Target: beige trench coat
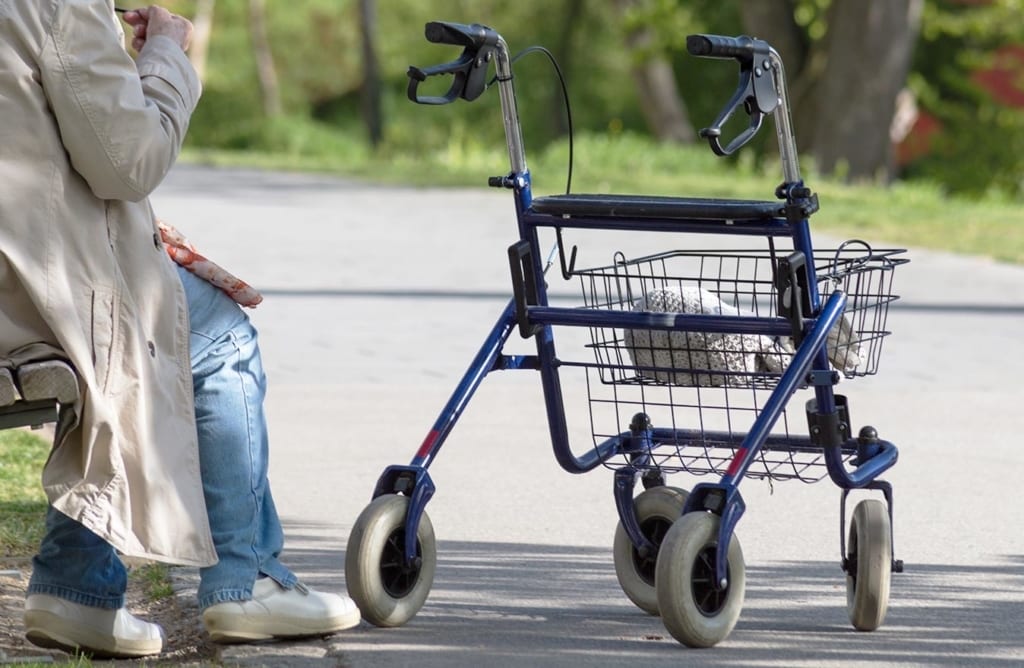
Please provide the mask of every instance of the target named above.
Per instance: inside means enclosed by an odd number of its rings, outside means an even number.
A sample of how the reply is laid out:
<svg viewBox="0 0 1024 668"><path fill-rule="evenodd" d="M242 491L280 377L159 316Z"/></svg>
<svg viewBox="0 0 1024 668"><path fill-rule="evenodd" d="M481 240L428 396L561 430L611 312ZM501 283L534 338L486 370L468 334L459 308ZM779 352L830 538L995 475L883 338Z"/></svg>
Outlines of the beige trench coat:
<svg viewBox="0 0 1024 668"><path fill-rule="evenodd" d="M0 366L57 355L68 359L79 373L83 399L59 422L56 442L43 474L43 484L51 504L110 542L123 554L191 565L210 565L216 561L201 488L188 347L188 318L184 292L159 237L148 198L174 163L201 90L195 73L181 49L167 37L152 37L134 62L123 47L123 32L110 0L9 0L0 3Z"/></svg>

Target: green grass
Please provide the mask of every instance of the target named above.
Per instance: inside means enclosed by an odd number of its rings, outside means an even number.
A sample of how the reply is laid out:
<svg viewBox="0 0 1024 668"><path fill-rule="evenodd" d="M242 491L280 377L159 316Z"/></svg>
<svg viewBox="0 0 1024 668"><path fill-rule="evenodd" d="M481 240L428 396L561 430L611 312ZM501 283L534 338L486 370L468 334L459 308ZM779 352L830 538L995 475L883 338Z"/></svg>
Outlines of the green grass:
<svg viewBox="0 0 1024 668"><path fill-rule="evenodd" d="M18 558L34 555L45 529L46 498L41 485L41 475L50 447L49 443L31 432L18 429L0 431L0 541L1 557ZM137 580L149 600L158 600L173 595L167 565L155 562L142 564L131 569L131 576Z"/></svg>
<svg viewBox="0 0 1024 668"><path fill-rule="evenodd" d="M153 601L161 600L174 595L170 580L169 567L162 563L145 563L131 570L131 577L136 578L141 585L147 599Z"/></svg>
<svg viewBox="0 0 1024 668"><path fill-rule="evenodd" d="M50 443L28 431L13 429L0 432L0 556L5 557L26 557L34 554L42 537L45 525L46 499L41 484L41 472L50 449Z"/></svg>
<svg viewBox="0 0 1024 668"><path fill-rule="evenodd" d="M18 429L0 430L0 558L19 559L33 555L36 551L45 529L46 498L41 485L41 473L50 449L50 443L29 431ZM167 566L159 563L146 563L130 569L130 575L136 586L140 586L148 599L155 601L174 595ZM65 661L40 663L18 663L19 666L41 666L67 668L88 668L94 664L84 656L75 656Z"/></svg>
<svg viewBox="0 0 1024 668"><path fill-rule="evenodd" d="M842 236L862 238L875 245L894 244L983 256L1024 265L1024 203L993 196L977 201L951 197L928 183L900 182L886 188L872 184L852 185L817 176L812 167L803 164L804 180L820 195L821 209L811 220L816 229ZM454 131L447 143L408 150L386 144L374 154L359 139L311 130L308 123L297 123L291 140L287 129L277 124L263 151L241 152L187 150L182 157L187 161L288 170L328 172L376 182L417 186L449 187L454 186L486 187L487 177L508 172L508 157L502 142L486 145L466 131ZM682 147L656 144L647 139L629 135L589 135L576 139L572 192L597 192L761 199L772 199L782 174L778 165L754 166L745 155L738 160L716 158L705 145ZM528 156L536 196L565 191L568 149L565 141Z"/></svg>

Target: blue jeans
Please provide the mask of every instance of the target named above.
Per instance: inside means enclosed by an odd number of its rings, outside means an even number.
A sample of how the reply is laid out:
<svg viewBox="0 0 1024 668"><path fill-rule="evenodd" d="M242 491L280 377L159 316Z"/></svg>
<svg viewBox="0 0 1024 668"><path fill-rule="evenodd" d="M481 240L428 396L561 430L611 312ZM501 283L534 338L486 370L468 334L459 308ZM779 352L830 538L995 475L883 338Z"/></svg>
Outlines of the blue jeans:
<svg viewBox="0 0 1024 668"><path fill-rule="evenodd" d="M250 600L256 578L267 575L288 589L294 586L298 578L278 560L283 544L283 534L268 482L268 437L263 408L266 383L255 330L245 313L225 293L178 267L187 298L190 318L190 354L192 367L202 483L213 539L219 560L216 565L200 569L199 604L201 609L220 602ZM88 529L50 507L46 519L46 533L34 561L28 594L49 594L85 605L111 609L123 607L127 580L125 568L112 547Z"/></svg>

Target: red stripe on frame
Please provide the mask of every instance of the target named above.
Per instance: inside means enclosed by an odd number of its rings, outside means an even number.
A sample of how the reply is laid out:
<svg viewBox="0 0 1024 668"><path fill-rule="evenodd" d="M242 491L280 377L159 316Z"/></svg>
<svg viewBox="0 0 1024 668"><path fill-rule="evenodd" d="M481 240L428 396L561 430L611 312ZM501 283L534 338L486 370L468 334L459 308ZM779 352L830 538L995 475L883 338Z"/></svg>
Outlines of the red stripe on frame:
<svg viewBox="0 0 1024 668"><path fill-rule="evenodd" d="M738 473L739 469L747 451L747 448L743 447L738 450L735 454L726 473L729 476L734 476Z"/></svg>
<svg viewBox="0 0 1024 668"><path fill-rule="evenodd" d="M436 430L431 430L424 440L416 454L416 458L424 458L427 456L438 439L440 432Z"/></svg>

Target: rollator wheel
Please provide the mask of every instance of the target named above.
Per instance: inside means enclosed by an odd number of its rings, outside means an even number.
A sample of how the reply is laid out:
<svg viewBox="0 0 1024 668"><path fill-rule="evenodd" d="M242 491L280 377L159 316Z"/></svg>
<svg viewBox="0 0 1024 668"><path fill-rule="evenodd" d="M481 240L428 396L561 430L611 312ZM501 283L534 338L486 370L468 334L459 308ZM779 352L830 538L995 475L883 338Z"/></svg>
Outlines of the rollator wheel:
<svg viewBox="0 0 1024 668"><path fill-rule="evenodd" d="M745 590L745 565L739 541L735 535L730 539L727 561L727 587L721 591L714 586L714 563L717 552L718 529L721 519L716 515L704 512L690 512L682 516L674 523L662 543L656 567L656 592L663 623L671 635L686 646L699 648L710 647L725 639L735 626L743 605Z"/></svg>
<svg viewBox="0 0 1024 668"><path fill-rule="evenodd" d="M432 585L436 567L436 544L433 527L425 511L421 517L417 531L416 562L412 567L404 565L405 525L408 497L395 494L378 496L363 511L357 519L350 534L346 555L345 573L349 594L358 606L364 619L379 627L391 627L400 626L416 615L426 600Z"/></svg>
<svg viewBox="0 0 1024 668"><path fill-rule="evenodd" d="M655 586L655 567L659 552L641 557L620 521L617 526L613 546L614 563L619 584L628 598L642 610L652 615L658 615L659 611ZM643 535L660 549L662 541L674 522L680 517L688 495L686 491L674 487L658 486L644 491L634 499L634 508Z"/></svg>
<svg viewBox="0 0 1024 668"><path fill-rule="evenodd" d="M892 566L892 555L890 522L886 505L877 499L862 500L854 510L850 525L847 549L847 608L852 625L859 631L873 631L881 625L887 612Z"/></svg>

